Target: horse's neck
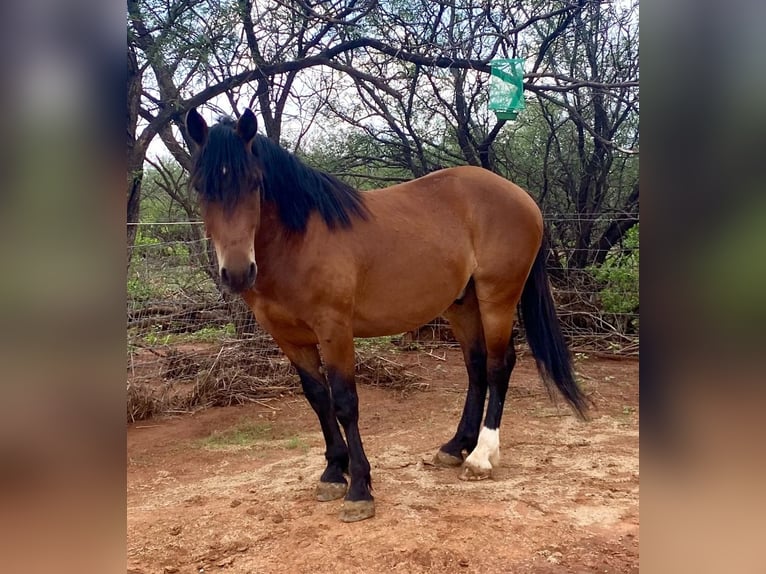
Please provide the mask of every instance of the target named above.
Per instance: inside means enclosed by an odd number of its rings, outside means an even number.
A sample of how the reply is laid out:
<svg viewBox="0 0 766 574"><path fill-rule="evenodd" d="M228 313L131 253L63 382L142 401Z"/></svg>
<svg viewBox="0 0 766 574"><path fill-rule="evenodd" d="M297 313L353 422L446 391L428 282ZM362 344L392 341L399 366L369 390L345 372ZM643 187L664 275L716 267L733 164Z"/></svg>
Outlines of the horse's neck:
<svg viewBox="0 0 766 574"><path fill-rule="evenodd" d="M257 295L262 302L279 302L285 294L286 287L292 284L290 278L293 272L299 265L298 259L301 252L299 247L303 240L303 236L299 234L289 233L280 220L275 204L263 202L261 210L261 219L255 242L255 257L258 270L258 277L256 281Z"/></svg>
<svg viewBox="0 0 766 574"><path fill-rule="evenodd" d="M259 267L266 266L270 263L278 260L280 256L285 256L286 244L294 239L289 237L287 232L279 217L276 204L262 200L260 221L257 235L255 241L255 254Z"/></svg>

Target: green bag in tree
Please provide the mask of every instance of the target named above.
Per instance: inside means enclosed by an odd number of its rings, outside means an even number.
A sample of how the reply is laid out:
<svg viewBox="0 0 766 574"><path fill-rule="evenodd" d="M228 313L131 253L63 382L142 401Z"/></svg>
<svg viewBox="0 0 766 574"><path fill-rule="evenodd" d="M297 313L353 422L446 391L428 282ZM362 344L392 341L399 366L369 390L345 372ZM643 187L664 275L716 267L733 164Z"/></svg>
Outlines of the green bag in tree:
<svg viewBox="0 0 766 574"><path fill-rule="evenodd" d="M488 109L495 112L498 119L512 120L517 117L519 111L525 108L523 93L524 58L514 58L512 59L497 59L490 62L491 74Z"/></svg>

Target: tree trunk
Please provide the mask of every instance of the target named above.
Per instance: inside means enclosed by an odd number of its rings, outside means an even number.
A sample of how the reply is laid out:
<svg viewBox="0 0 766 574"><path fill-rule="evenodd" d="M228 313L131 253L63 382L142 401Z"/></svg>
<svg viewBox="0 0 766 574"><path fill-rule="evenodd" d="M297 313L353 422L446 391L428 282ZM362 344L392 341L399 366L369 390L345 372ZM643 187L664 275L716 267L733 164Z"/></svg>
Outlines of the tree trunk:
<svg viewBox="0 0 766 574"><path fill-rule="evenodd" d="M594 256L594 264L599 265L603 264L609 251L614 245L618 244L629 230L639 223L639 185L637 182L626 202L624 212L614 221L608 227L597 243Z"/></svg>
<svg viewBox="0 0 766 574"><path fill-rule="evenodd" d="M140 207L144 153L137 139L137 125L140 105L142 73L138 65L136 54L130 45L127 50L127 177L127 247L126 268L129 268L138 227L132 224L138 222Z"/></svg>
<svg viewBox="0 0 766 574"><path fill-rule="evenodd" d="M138 223L140 208L141 190L143 175L143 169L129 169L127 185L127 251L127 258L126 263L128 268L130 265L134 245L137 232L137 226L133 224Z"/></svg>

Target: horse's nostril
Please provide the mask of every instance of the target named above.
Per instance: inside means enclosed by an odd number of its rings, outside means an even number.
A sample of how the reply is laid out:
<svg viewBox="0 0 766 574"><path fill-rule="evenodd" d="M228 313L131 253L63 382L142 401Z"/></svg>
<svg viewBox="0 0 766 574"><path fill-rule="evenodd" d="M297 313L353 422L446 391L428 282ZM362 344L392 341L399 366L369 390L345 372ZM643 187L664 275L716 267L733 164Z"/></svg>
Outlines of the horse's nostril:
<svg viewBox="0 0 766 574"><path fill-rule="evenodd" d="M256 272L256 266L254 262L251 262L249 266L249 277L251 280L255 278Z"/></svg>
<svg viewBox="0 0 766 574"><path fill-rule="evenodd" d="M222 282L225 284L229 284L229 278L227 269L224 267L222 267L220 273Z"/></svg>

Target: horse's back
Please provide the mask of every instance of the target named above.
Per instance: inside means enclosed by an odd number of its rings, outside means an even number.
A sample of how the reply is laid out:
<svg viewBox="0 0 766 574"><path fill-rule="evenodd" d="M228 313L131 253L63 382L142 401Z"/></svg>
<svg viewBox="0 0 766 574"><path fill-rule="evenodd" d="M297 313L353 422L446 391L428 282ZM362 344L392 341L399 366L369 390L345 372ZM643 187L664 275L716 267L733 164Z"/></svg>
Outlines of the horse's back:
<svg viewBox="0 0 766 574"><path fill-rule="evenodd" d="M382 196L402 207L411 205L420 208L444 205L479 217L478 223L486 224L492 220L491 213L510 218L520 224L535 223L542 227L542 217L539 209L532 197L518 185L486 169L475 166L457 166L436 171L411 181L365 193L365 197ZM424 215L419 209L418 214Z"/></svg>
<svg viewBox="0 0 766 574"><path fill-rule="evenodd" d="M454 180L454 184L445 187L470 204L471 208L481 218L481 223L491 225L491 214L498 214L505 218L509 217L521 225L535 222L542 227L542 216L537 205L531 196L521 187L497 174L483 168L475 166L459 166L438 171L410 183L414 183L431 177L437 180L444 178Z"/></svg>
<svg viewBox="0 0 766 574"><path fill-rule="evenodd" d="M500 258L512 246L514 252L533 259L542 238L543 218L539 208L532 197L518 185L488 170L474 166L460 166L440 170L414 180L370 193L372 211L381 210L386 225L399 221L408 221L435 237L450 235L445 244L450 250L454 240L462 241L469 239L478 257L495 258L495 251Z"/></svg>
<svg viewBox="0 0 766 574"><path fill-rule="evenodd" d="M359 278L355 301L356 313L355 330L361 337L412 329L440 314L458 298L472 276L488 284L524 281L539 246L542 229L542 219L538 208L530 196L516 185L482 168L463 166L439 171L409 182L365 193L365 203L371 215L367 221L355 223L355 233L349 235L357 260L356 268L363 270Z"/></svg>

